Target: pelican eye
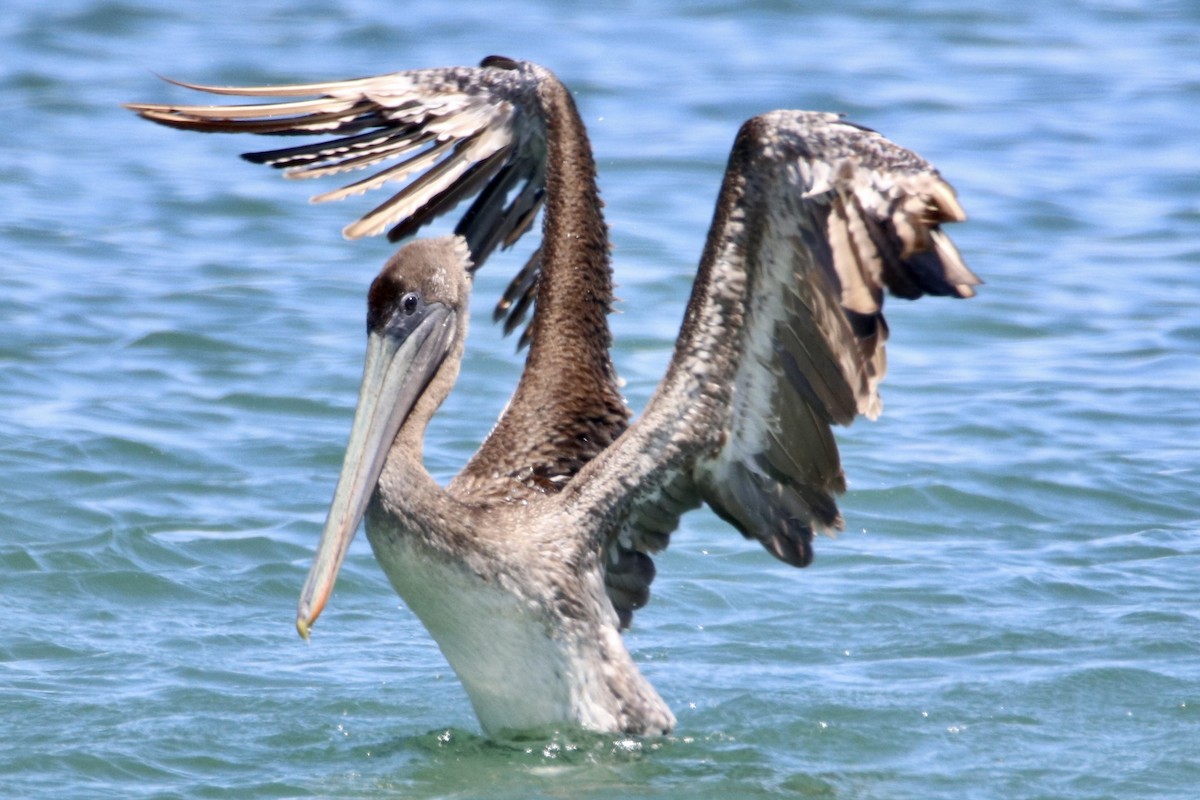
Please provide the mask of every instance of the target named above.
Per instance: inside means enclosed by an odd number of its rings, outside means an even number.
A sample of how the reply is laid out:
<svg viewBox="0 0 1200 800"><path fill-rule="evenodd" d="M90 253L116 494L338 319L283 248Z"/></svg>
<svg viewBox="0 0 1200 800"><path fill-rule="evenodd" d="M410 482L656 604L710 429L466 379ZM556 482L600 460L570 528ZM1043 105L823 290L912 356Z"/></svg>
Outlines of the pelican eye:
<svg viewBox="0 0 1200 800"><path fill-rule="evenodd" d="M415 292L411 292L404 295L401 301L401 308L406 315L410 315L416 312L420 304L420 296Z"/></svg>

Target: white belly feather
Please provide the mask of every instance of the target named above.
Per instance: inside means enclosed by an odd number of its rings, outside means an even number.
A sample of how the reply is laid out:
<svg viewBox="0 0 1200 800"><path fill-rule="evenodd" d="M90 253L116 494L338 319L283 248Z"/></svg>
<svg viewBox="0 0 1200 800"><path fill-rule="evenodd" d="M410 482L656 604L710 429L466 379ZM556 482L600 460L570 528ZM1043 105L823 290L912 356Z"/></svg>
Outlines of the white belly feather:
<svg viewBox="0 0 1200 800"><path fill-rule="evenodd" d="M435 555L405 535L372 534L368 532L375 554L399 595L425 625L463 684L482 726L489 735L508 730L537 730L571 723L588 729L612 731L624 727L621 710L631 698L615 698L609 674L613 669L632 670L639 690L647 689L669 719L671 714L630 660L615 625L603 625L589 635L602 641L583 642L577 632L551 629L550 619L536 603L473 573L462 563ZM620 652L615 664L606 654L615 646Z"/></svg>

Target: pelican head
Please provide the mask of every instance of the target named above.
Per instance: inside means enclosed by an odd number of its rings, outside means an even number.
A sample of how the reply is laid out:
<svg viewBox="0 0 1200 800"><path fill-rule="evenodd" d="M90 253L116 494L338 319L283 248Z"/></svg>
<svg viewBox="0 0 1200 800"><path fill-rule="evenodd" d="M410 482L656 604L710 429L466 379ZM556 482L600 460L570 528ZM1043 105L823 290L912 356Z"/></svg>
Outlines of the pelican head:
<svg viewBox="0 0 1200 800"><path fill-rule="evenodd" d="M313 565L301 593L296 625L304 639L329 598L342 563L365 512L397 436L410 418L422 428L447 393L456 375L466 324L466 309L471 261L466 243L460 236L417 240L397 251L374 281L368 294L367 343L363 379L343 465ZM439 377L439 391L425 392L435 377Z"/></svg>

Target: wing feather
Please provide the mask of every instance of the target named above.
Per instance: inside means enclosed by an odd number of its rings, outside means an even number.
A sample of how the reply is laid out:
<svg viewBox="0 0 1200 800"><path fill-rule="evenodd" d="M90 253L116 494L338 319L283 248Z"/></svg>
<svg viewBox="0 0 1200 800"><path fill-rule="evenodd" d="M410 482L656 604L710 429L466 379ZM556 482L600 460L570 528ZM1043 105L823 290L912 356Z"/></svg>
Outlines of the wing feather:
<svg viewBox="0 0 1200 800"><path fill-rule="evenodd" d="M321 178L361 170L377 170L363 178L313 197L314 202L340 200L396 184L393 195L344 228L349 239L388 232L392 240L404 237L473 196L477 199L458 226L465 229L476 269L499 246L511 246L530 226L545 179L546 120L537 98L538 84L549 74L535 65L491 57L475 68L459 67L407 71L351 80L262 87L220 87L172 81L175 85L210 94L250 98L275 98L274 102L204 105L130 104L126 106L145 118L172 127L207 132L318 136L319 140L298 146L246 153L247 160L281 169L288 178Z"/></svg>
<svg viewBox="0 0 1200 800"><path fill-rule="evenodd" d="M786 111L749 119L737 137L673 361L642 417L612 446L583 469L564 494L575 509L595 516L594 529L609 551L653 552L665 546L682 513L702 500L721 517L786 563L802 567L811 561L814 534L844 525L834 497L847 488L832 426L850 424L859 414L874 418L881 409L878 386L886 371L887 325L882 313L885 292L909 299L926 294L971 297L978 282L939 225L966 219L951 188L926 161L877 134L828 114ZM683 487L683 503L667 503L668 490Z"/></svg>
<svg viewBox="0 0 1200 800"><path fill-rule="evenodd" d="M396 130L382 133L378 130L292 147L243 153L242 158L253 163L268 165L282 170L286 178L314 178L367 167L381 159L399 157L413 149L429 142L433 137L416 129L399 128Z"/></svg>

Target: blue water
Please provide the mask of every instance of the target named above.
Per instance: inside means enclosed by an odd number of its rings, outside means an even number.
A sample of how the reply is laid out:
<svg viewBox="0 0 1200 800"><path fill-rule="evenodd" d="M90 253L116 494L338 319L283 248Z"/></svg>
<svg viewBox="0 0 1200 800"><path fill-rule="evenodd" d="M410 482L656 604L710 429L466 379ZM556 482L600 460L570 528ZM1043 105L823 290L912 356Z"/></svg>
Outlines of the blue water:
<svg viewBox="0 0 1200 800"><path fill-rule="evenodd" d="M985 11L947 0L829 4L592 2L582 9L544 0L412 4L371 0L157 3L146 0L9 0L0 19L0 749L0 796L57 798L488 797L1195 798L1200 775L1200 5L1183 2L1007 2ZM489 52L541 61L574 88L598 156L620 287L616 358L634 408L642 407L666 363L733 134L744 117L778 107L840 110L928 157L957 188L972 220L951 231L971 266L989 282L973 301L894 302L885 416L841 435L851 490L842 503L848 528L803 572L780 565L706 512L691 513L661 564L653 602L628 636L632 651L680 718L677 733L657 742L565 734L550 741L500 745L483 740L459 683L358 542L311 645L294 636L294 605L337 473L360 372L365 286L391 250L384 242L343 242L339 228L367 204L309 206L316 184L294 184L233 157L254 142L173 132L134 119L118 103L186 98L152 72L212 83L289 82L476 61ZM474 325L461 381L430 436L429 468L446 478L471 454L506 400L521 363L487 317L520 254L490 261L476 286Z"/></svg>

